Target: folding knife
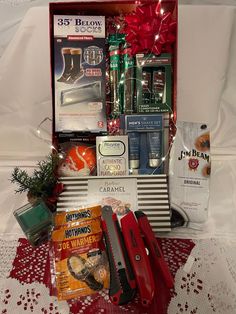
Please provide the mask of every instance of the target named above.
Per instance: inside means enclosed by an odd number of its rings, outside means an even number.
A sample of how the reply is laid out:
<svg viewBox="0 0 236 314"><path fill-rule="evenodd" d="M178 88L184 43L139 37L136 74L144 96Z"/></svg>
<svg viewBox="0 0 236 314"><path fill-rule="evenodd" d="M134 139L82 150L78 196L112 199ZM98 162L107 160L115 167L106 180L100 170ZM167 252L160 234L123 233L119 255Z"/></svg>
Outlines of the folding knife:
<svg viewBox="0 0 236 314"><path fill-rule="evenodd" d="M168 288L173 288L174 284L174 280L171 274L162 252L160 248L154 233L150 225L146 215L141 211L135 211L135 215L138 221L138 223L140 230L144 237L146 245L149 251L150 255L150 256L153 260L157 268L160 269L163 278L165 283Z"/></svg>
<svg viewBox="0 0 236 314"><path fill-rule="evenodd" d="M125 243L133 269L135 277L139 291L140 296L143 306L149 306L153 300L155 288L155 285L151 268L149 260L140 231L138 224L133 212L131 211L121 219L122 232L124 237Z"/></svg>

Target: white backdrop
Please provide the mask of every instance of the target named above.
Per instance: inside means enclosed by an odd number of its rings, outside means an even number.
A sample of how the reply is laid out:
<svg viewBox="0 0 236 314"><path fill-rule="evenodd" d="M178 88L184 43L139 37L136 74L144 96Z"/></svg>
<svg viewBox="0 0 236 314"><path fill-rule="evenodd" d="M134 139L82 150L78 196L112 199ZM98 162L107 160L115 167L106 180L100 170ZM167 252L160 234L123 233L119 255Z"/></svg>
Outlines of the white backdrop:
<svg viewBox="0 0 236 314"><path fill-rule="evenodd" d="M200 1L192 1L191 5L179 4L178 55L178 85L177 112L179 120L210 123L212 130L212 173L210 194L209 219L203 233L194 236L225 235L235 234L236 194L236 97L235 89L236 75L236 19L235 14L236 10L235 1L219 1ZM13 231L21 232L12 217L12 210L20 206L24 201L24 197L15 196L9 178L13 164L32 165L37 160L45 156L50 150L50 143L38 138L36 131L38 124L47 116L51 117L50 65L49 56L48 1L1 1L0 3L0 17L1 21L0 30L0 124L1 128L0 137L0 165L2 169L0 173L0 194L2 198L0 211L4 214L4 226L0 223L0 232L6 232L7 226L11 226ZM50 139L51 124L47 123L44 137ZM188 236L187 230L182 230L182 236Z"/></svg>

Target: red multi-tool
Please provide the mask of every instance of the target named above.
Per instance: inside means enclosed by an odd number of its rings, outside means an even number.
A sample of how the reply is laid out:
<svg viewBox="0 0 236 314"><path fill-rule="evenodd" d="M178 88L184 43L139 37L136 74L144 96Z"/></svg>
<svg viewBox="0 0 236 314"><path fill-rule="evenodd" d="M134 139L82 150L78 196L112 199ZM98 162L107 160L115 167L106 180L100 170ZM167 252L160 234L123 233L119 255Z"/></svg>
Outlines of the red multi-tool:
<svg viewBox="0 0 236 314"><path fill-rule="evenodd" d="M116 304L123 304L131 301L135 294L137 285L143 306L149 306L153 299L155 292L155 285L149 259L151 259L156 267L160 269L164 282L168 288L172 288L174 284L173 278L165 261L161 250L149 223L146 215L140 211L136 211L135 214L131 211L121 218L121 229L116 215L110 206L104 206L102 209L102 222L110 267L110 286L109 293L111 301ZM147 255L146 246L149 252Z"/></svg>

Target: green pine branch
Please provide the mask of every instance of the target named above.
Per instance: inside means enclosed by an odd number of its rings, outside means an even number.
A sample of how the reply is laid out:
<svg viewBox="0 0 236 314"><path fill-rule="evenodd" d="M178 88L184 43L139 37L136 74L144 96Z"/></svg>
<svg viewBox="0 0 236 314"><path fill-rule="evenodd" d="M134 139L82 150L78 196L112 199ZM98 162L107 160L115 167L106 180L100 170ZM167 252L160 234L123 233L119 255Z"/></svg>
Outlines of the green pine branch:
<svg viewBox="0 0 236 314"><path fill-rule="evenodd" d="M56 172L59 161L59 157L55 154L50 155L44 160L37 163L37 167L34 171L32 175L29 175L25 170L21 170L19 167L15 167L12 174L11 179L11 183L15 183L19 186L15 191L16 193L29 192L32 196L39 197L47 197L51 195L55 186L57 182L57 176Z"/></svg>

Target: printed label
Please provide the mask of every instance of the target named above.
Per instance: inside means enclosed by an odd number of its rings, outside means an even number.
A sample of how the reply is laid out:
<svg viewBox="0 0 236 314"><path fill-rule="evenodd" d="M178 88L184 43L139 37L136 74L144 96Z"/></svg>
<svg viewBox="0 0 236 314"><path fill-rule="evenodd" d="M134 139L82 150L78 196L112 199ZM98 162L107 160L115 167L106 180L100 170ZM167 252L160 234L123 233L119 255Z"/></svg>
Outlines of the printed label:
<svg viewBox="0 0 236 314"><path fill-rule="evenodd" d="M64 226L52 232L52 252L54 260L54 269L56 280L57 295L59 300L64 300L91 294L108 287L109 275L109 271L108 264L102 241L102 232L99 218L77 223L72 227L69 225ZM67 216L63 217L70 221L77 217L79 213L75 216ZM83 215L81 211L79 215Z"/></svg>
<svg viewBox="0 0 236 314"><path fill-rule="evenodd" d="M131 116L126 116L126 130L129 131L136 131L149 130L153 130L162 129L163 127L163 116L161 115L141 115L143 116L137 115L129 115Z"/></svg>
<svg viewBox="0 0 236 314"><path fill-rule="evenodd" d="M116 136L115 138L112 136L108 136L104 137L96 137L97 163L97 174L101 176L123 176L129 174L128 159L128 136Z"/></svg>
<svg viewBox="0 0 236 314"><path fill-rule="evenodd" d="M82 221L89 220L101 216L101 206L95 206L93 207L86 207L75 210L73 210L62 212L57 213L54 220L54 224L56 227L70 223L76 223Z"/></svg>
<svg viewBox="0 0 236 314"><path fill-rule="evenodd" d="M198 123L178 122L176 137L170 153L170 192L171 206L182 214L185 219L195 223L205 222L207 216L207 211L209 196L210 157L210 148L209 131L206 125Z"/></svg>
<svg viewBox="0 0 236 314"><path fill-rule="evenodd" d="M99 151L101 155L106 156L122 156L125 152L125 148L126 150L124 143L120 141L104 141L103 143L99 144Z"/></svg>
<svg viewBox="0 0 236 314"><path fill-rule="evenodd" d="M55 15L54 18L54 35L62 37L63 36L67 37L67 35L73 36L74 35L78 35L83 36L83 40L87 39L86 38L85 36L92 36L97 38L101 38L105 37L105 17L103 16L84 16L64 15Z"/></svg>
<svg viewBox="0 0 236 314"><path fill-rule="evenodd" d="M88 202L99 202L103 206L107 205L112 207L113 211L119 216L123 216L125 214L130 210L134 211L137 210L137 178L129 179L115 179L110 179L88 180L88 193L89 197Z"/></svg>

